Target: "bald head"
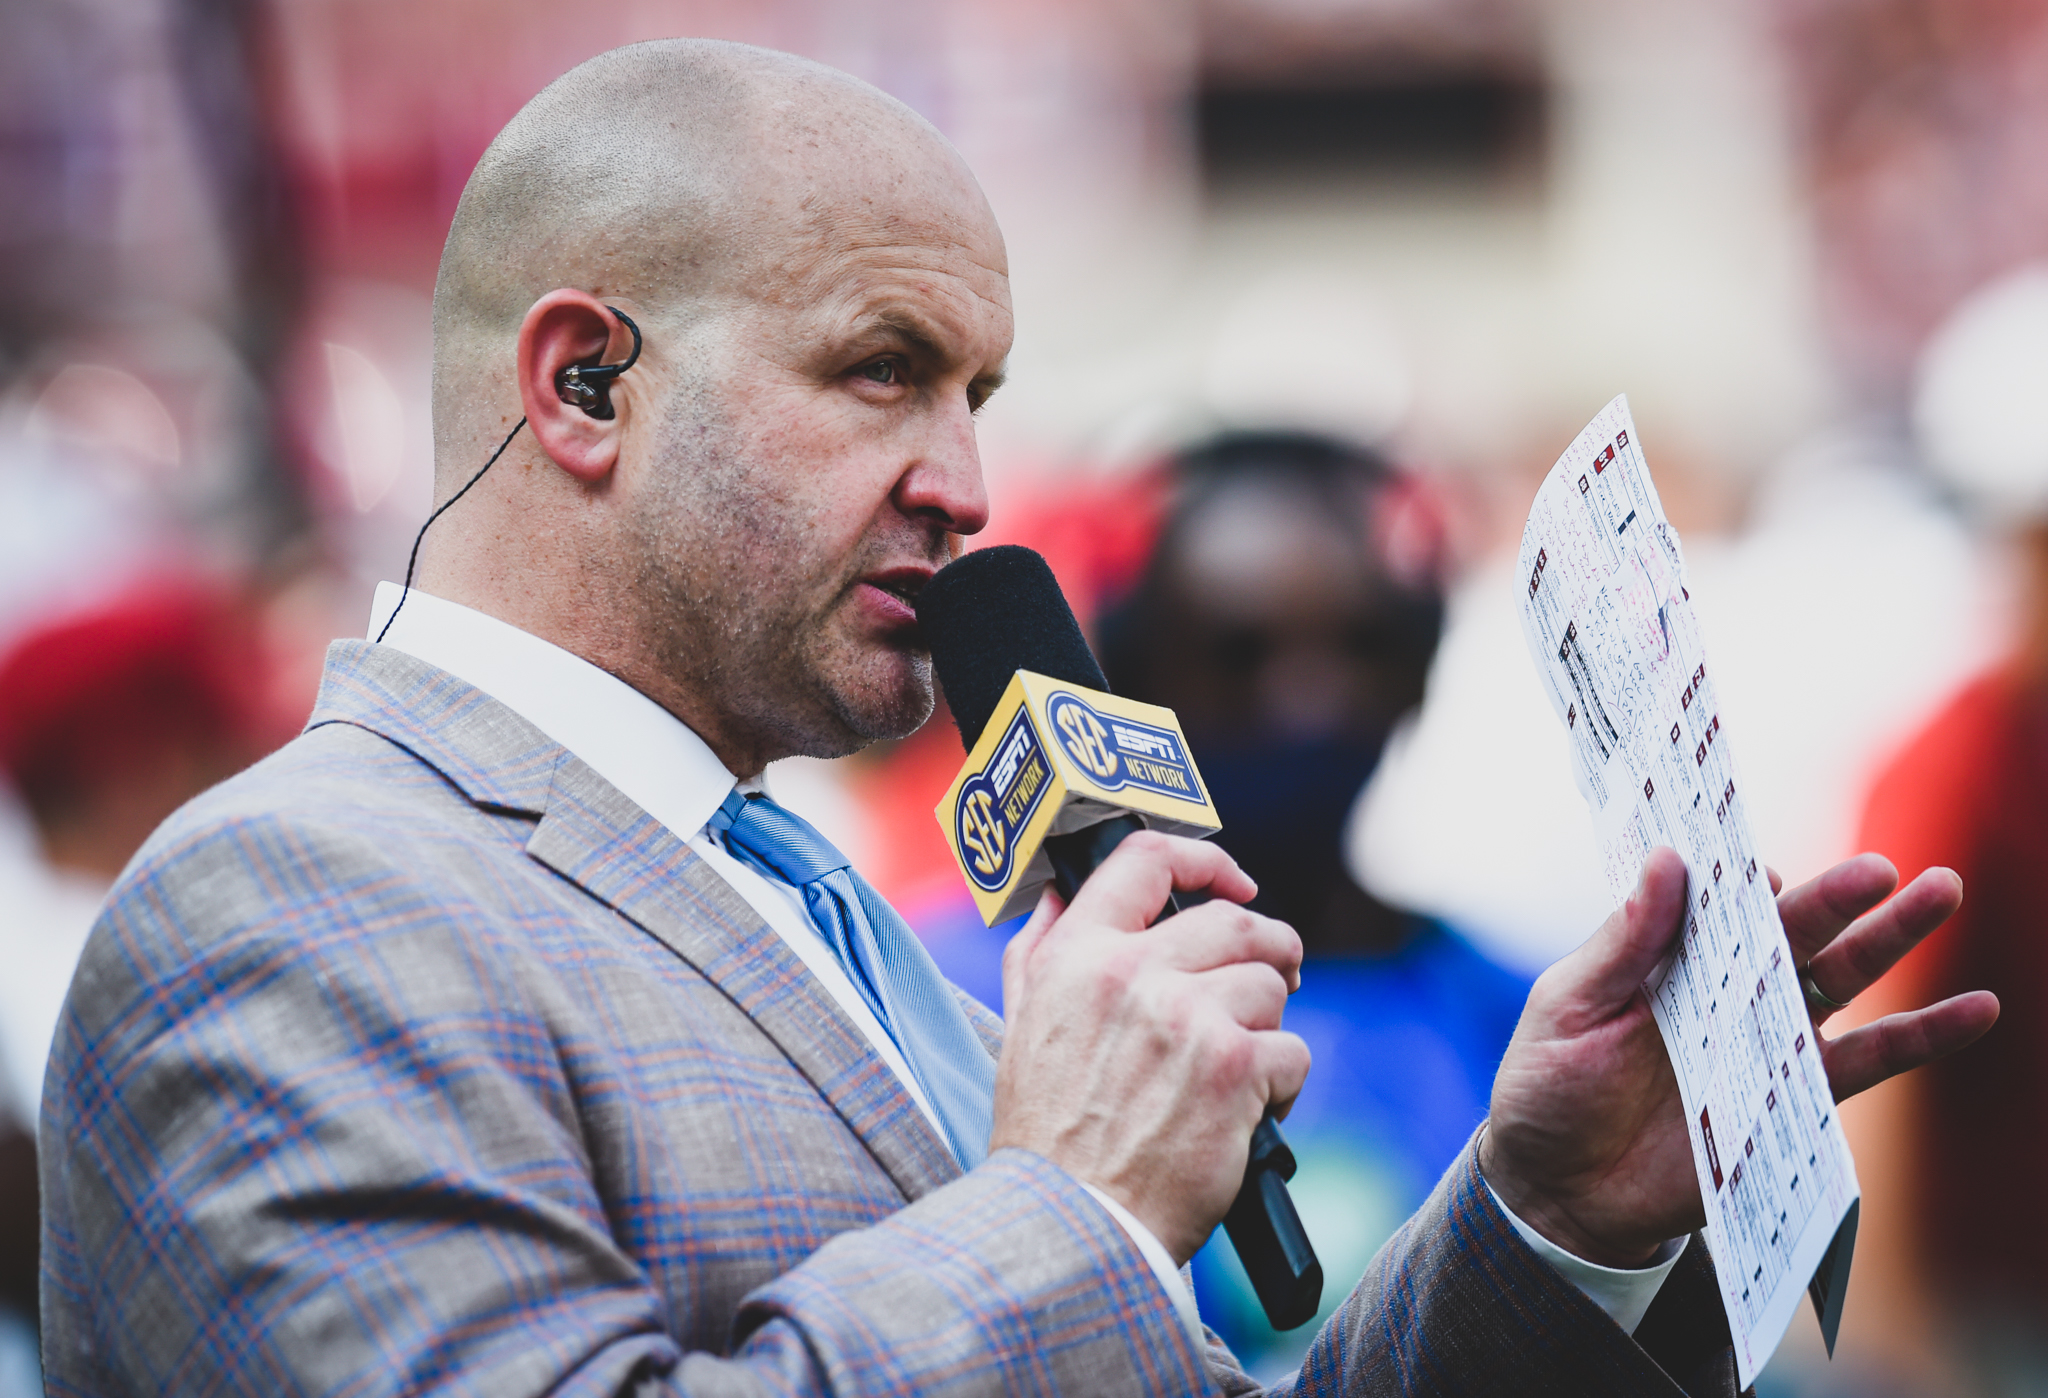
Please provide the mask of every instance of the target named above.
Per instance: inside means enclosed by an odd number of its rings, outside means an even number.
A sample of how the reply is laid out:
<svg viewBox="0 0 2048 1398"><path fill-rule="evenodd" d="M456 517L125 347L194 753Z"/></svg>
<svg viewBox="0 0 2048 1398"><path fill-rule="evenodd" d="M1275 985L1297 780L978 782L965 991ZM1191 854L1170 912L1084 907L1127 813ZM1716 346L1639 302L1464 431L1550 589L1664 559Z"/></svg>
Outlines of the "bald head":
<svg viewBox="0 0 2048 1398"><path fill-rule="evenodd" d="M786 54L728 42L680 39L637 44L599 55L562 76L528 103L492 142L467 183L444 249L434 299L437 475L459 470L500 426L520 320L540 296L566 286L629 306L647 328L674 332L717 302L738 294L803 295L803 287L774 284L830 252L829 243L894 237L906 223L959 221L961 238L993 235L993 221L970 171L934 128L901 103L847 74Z"/></svg>

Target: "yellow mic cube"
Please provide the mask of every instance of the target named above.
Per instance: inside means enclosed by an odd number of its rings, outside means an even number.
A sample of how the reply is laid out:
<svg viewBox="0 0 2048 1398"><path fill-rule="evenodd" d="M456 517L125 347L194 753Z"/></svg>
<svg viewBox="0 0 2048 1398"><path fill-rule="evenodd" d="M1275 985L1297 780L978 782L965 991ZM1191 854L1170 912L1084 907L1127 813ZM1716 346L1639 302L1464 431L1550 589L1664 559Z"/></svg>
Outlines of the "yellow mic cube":
<svg viewBox="0 0 2048 1398"><path fill-rule="evenodd" d="M1053 873L1043 847L1047 835L1065 834L1118 814L1136 814L1152 829L1201 839L1221 826L1172 711L1021 670L1017 672L935 813L984 921L991 925L1031 908Z"/></svg>

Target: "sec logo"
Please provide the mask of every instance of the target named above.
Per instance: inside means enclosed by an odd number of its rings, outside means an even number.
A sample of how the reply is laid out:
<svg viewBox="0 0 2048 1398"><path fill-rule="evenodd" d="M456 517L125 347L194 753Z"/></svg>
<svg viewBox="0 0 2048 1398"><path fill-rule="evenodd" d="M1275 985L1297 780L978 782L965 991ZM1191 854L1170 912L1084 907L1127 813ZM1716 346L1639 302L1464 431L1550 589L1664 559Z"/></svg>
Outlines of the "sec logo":
<svg viewBox="0 0 2048 1398"><path fill-rule="evenodd" d="M988 789L978 789L967 792L960 805L959 822L961 844L968 854L974 871L985 886L1000 886L1007 864L1008 842L1003 823L994 810L994 797Z"/></svg>
<svg viewBox="0 0 2048 1398"><path fill-rule="evenodd" d="M1110 744L1108 731L1093 711L1077 701L1056 704L1054 720L1062 735L1063 746L1076 762L1095 777L1106 781L1115 777L1118 770L1118 756Z"/></svg>

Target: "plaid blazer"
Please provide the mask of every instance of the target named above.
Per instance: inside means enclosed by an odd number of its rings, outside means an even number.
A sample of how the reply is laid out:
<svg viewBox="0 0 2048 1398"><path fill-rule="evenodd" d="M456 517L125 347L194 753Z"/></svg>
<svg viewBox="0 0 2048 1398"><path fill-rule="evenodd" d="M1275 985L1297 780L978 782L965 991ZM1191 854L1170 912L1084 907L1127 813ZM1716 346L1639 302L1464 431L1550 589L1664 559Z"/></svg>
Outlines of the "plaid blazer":
<svg viewBox="0 0 2048 1398"><path fill-rule="evenodd" d="M1032 1153L1002 1150L965 1177L895 1077L774 932L688 848L569 753L489 696L401 652L336 642L307 732L278 754L192 803L159 830L119 882L85 952L56 1041L41 1122L45 1199L42 1333L52 1395L181 1394L995 1394L1251 1393L1259 1388L1216 1342L1198 1353L1140 1253L1072 1177ZM1636 1344L1522 1244L1488 1197L1467 1152L1316 1343L1294 1389L1305 1394L1728 1394L1734 1373L1704 1250L1668 1284ZM992 1055L1001 1023L968 1002Z"/></svg>

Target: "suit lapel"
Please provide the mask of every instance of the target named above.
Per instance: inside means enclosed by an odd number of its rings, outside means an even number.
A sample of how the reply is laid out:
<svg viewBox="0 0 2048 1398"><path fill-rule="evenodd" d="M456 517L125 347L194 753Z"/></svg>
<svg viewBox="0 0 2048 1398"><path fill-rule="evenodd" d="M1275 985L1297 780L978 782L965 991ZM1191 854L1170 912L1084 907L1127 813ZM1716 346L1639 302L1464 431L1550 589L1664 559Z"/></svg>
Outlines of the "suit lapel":
<svg viewBox="0 0 2048 1398"><path fill-rule="evenodd" d="M859 1136L907 1199L915 1200L961 1174L952 1154L890 1068L774 929L696 853L566 750L557 765L544 813L526 847L530 856L634 921L725 993L787 1056Z"/></svg>

